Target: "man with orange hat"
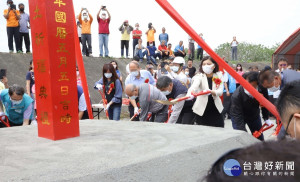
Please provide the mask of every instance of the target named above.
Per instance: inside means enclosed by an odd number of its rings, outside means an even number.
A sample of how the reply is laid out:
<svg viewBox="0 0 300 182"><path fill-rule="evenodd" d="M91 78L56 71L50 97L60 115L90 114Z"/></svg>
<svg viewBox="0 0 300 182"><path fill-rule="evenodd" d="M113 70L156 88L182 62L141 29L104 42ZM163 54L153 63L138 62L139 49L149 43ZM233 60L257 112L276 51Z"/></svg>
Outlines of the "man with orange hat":
<svg viewBox="0 0 300 182"><path fill-rule="evenodd" d="M120 26L119 30L120 30L122 35L121 38L121 57L124 58L124 46L126 49L126 58L128 58L129 45L130 35L131 31L133 31L133 27L129 25L128 20L125 20L121 26Z"/></svg>

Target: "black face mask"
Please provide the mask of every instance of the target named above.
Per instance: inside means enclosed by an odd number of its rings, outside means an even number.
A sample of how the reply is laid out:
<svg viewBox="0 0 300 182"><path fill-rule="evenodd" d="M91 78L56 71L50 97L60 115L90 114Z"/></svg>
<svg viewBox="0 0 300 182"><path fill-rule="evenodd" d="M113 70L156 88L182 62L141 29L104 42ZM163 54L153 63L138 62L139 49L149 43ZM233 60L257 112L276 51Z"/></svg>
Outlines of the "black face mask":
<svg viewBox="0 0 300 182"><path fill-rule="evenodd" d="M23 12L24 12L24 8L20 8L20 11Z"/></svg>

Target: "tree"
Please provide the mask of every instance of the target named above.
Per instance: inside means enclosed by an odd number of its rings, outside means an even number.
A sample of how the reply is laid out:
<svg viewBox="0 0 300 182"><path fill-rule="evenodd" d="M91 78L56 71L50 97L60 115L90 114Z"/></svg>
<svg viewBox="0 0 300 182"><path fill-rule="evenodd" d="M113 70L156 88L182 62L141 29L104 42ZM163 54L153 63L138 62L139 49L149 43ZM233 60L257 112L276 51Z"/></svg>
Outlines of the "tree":
<svg viewBox="0 0 300 182"><path fill-rule="evenodd" d="M238 46L238 60L244 62L253 62L264 61L271 62L272 56L272 55L279 46L280 44L278 43L273 46L270 48L260 44L252 44L244 42L240 42ZM215 49L215 52L221 57L225 57L226 60L231 60L231 50L230 43L227 42L220 45Z"/></svg>

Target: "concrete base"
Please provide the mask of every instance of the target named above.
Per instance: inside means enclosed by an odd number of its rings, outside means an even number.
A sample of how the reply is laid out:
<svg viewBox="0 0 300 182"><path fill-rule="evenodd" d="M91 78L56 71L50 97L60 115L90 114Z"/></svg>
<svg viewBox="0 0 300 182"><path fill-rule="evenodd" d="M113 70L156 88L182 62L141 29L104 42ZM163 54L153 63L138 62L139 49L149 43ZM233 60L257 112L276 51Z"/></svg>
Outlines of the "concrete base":
<svg viewBox="0 0 300 182"><path fill-rule="evenodd" d="M87 120L80 123L81 137L57 141L53 141L37 137L37 130L36 126L19 127L0 129L0 181L102 181L152 181L156 182L160 181L196 181L202 178L213 163L224 153L234 148L243 147L259 141L247 133L230 129L223 129L211 127L134 122L121 122L97 120Z"/></svg>

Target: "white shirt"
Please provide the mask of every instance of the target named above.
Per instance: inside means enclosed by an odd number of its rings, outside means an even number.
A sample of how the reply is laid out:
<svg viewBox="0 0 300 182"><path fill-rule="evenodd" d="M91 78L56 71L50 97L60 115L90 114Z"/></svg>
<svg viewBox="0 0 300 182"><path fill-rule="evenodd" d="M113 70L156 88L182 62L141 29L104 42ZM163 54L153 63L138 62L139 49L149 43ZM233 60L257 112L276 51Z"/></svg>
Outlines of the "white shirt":
<svg viewBox="0 0 300 182"><path fill-rule="evenodd" d="M186 84L187 86L188 84L187 85L188 82L188 77L182 72L181 72L178 74L177 74L172 71L171 74L173 77L174 78Z"/></svg>
<svg viewBox="0 0 300 182"><path fill-rule="evenodd" d="M189 35L188 39L189 43L194 43L195 42Z"/></svg>
<svg viewBox="0 0 300 182"><path fill-rule="evenodd" d="M233 41L231 46L234 47L238 46L237 45L237 41Z"/></svg>

